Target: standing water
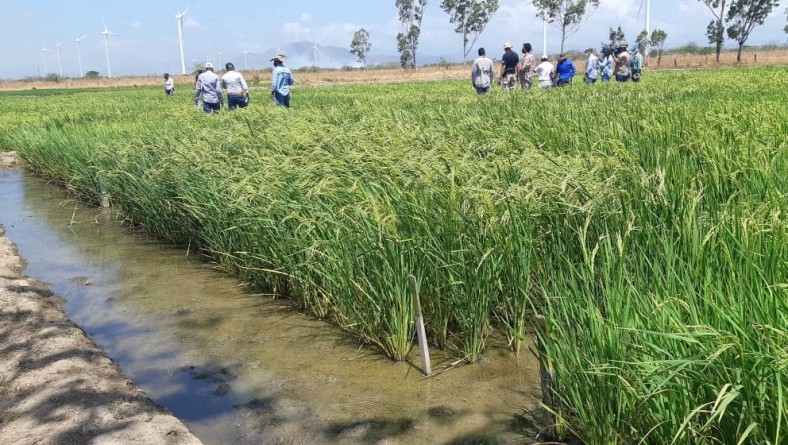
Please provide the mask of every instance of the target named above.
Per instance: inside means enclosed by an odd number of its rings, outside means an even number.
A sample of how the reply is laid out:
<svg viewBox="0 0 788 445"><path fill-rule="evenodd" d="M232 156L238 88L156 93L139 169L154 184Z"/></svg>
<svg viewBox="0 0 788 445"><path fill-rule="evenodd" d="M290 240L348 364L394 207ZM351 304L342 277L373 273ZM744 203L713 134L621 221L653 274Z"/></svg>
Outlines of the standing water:
<svg viewBox="0 0 788 445"><path fill-rule="evenodd" d="M0 170L0 222L27 262L26 274L49 284L55 293L65 298L67 315L88 333L154 401L174 412L205 444L316 443L419 443L442 444L481 443L523 443L533 437L534 430L520 414L535 409L539 386L535 360L527 352L518 357L505 349L492 349L479 364L457 366L454 358L432 351L434 377L423 379L415 353L409 363L393 363L375 350L355 343L330 325L298 313L285 302L250 293L237 282L179 247L161 244L142 233L131 232L117 214L78 203L59 190L18 170Z"/></svg>

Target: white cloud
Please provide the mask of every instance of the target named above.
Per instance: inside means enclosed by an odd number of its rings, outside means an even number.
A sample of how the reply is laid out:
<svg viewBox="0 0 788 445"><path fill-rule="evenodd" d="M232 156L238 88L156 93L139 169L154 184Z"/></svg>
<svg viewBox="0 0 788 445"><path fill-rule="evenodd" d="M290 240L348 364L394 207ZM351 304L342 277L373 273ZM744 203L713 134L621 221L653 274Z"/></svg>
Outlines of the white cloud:
<svg viewBox="0 0 788 445"><path fill-rule="evenodd" d="M300 15L299 20L301 22L308 22L312 20L312 14L308 13L304 13Z"/></svg>
<svg viewBox="0 0 788 445"><path fill-rule="evenodd" d="M196 29L201 28L201 24L196 20L190 17L183 22L183 26L186 28L192 29Z"/></svg>

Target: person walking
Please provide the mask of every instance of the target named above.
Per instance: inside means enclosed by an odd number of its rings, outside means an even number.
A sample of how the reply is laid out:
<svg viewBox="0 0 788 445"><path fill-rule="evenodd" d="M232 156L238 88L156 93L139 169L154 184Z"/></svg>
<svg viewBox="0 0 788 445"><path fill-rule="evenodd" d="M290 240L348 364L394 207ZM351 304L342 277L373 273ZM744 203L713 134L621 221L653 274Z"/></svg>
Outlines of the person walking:
<svg viewBox="0 0 788 445"><path fill-rule="evenodd" d="M485 94L490 91L494 78L494 64L492 60L487 57L485 49L482 47L478 49L478 58L473 62L471 75L472 79L472 84L476 91L480 95Z"/></svg>
<svg viewBox="0 0 788 445"><path fill-rule="evenodd" d="M541 59L541 63L536 67L535 72L537 76L538 80L538 88L549 88L553 86L553 78L554 66L548 60L548 58L545 54Z"/></svg>
<svg viewBox="0 0 788 445"><path fill-rule="evenodd" d="M500 75L501 87L505 90L511 91L515 88L517 81L516 74L519 61L519 57L512 49L511 43L507 42L504 45L504 52L501 63Z"/></svg>
<svg viewBox="0 0 788 445"><path fill-rule="evenodd" d="M613 54L614 70L615 77L618 82L626 82L630 80L630 60L631 58L627 50L626 44L621 44Z"/></svg>
<svg viewBox="0 0 788 445"><path fill-rule="evenodd" d="M270 60L274 63L271 85L271 97L275 104L278 106L289 108L290 106L290 87L294 82L294 78L290 69L284 66L284 61L287 57L283 54L279 54Z"/></svg>
<svg viewBox="0 0 788 445"><path fill-rule="evenodd" d="M221 82L218 75L213 72L213 64L209 61L205 66L205 71L198 76L196 85L194 98L195 102L195 106L198 106L200 98L202 98L203 104L203 109L206 114L217 113L219 112L224 102L221 86Z"/></svg>
<svg viewBox="0 0 788 445"><path fill-rule="evenodd" d="M597 81L599 73L599 67L600 65L599 60L595 54L593 48L589 48L584 51L587 56L586 66L584 78L585 83L589 84L593 84Z"/></svg>
<svg viewBox="0 0 788 445"><path fill-rule="evenodd" d="M599 68L602 82L609 82L613 77L613 61L612 54L610 48L606 47L602 50L603 56L601 61L599 64Z"/></svg>
<svg viewBox="0 0 788 445"><path fill-rule="evenodd" d="M225 65L226 71L221 79L223 88L227 90L227 102L229 110L232 111L238 108L246 108L249 100L249 88L242 74L236 71L233 63L228 63Z"/></svg>
<svg viewBox="0 0 788 445"><path fill-rule="evenodd" d="M556 85L559 86L564 86L571 85L574 77L576 73L576 69L573 63L563 53L559 55L558 62L556 69L557 78Z"/></svg>
<svg viewBox="0 0 788 445"><path fill-rule="evenodd" d="M174 86L174 82L172 78L169 74L170 73L164 73L165 87L164 86L166 96L170 96L174 94L175 90Z"/></svg>
<svg viewBox="0 0 788 445"><path fill-rule="evenodd" d="M517 78L523 90L531 90L533 82L533 77L537 63L532 51L532 45L529 43L524 43L522 49L523 56L517 67Z"/></svg>
<svg viewBox="0 0 788 445"><path fill-rule="evenodd" d="M641 77L642 70L643 64L643 56L639 49L639 45L634 45L631 49L634 53L631 64L631 74L633 82L639 82Z"/></svg>

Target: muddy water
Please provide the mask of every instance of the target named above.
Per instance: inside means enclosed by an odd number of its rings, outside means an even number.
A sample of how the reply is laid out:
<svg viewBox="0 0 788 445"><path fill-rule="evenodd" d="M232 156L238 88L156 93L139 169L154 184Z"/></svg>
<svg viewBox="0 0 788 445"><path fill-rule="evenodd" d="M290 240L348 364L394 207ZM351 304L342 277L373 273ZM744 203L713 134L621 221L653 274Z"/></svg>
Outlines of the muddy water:
<svg viewBox="0 0 788 445"><path fill-rule="evenodd" d="M132 379L156 401L176 413L205 444L316 443L384 443L391 444L528 443L535 431L520 414L534 408L539 389L534 360L527 352L518 357L502 349L493 349L480 364L455 366L427 380L413 364L391 362L372 349L354 343L335 328L294 311L287 303L252 293L199 258L186 255L185 248L163 245L122 225L118 215L79 204L59 190L18 170L0 170L0 220L28 263L25 273L50 284L55 292L66 299L66 312L113 358ZM447 369L455 359L437 353L433 355L433 370Z"/></svg>

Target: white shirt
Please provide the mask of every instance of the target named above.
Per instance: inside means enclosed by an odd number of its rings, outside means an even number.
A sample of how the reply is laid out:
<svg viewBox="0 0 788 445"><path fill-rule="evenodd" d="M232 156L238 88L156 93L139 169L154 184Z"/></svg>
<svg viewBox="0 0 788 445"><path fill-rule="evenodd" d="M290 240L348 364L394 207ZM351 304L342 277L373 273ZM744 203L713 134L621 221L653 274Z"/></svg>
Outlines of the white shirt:
<svg viewBox="0 0 788 445"><path fill-rule="evenodd" d="M598 77L599 61L597 57L593 53L589 55L587 62L586 72L588 79L595 79Z"/></svg>
<svg viewBox="0 0 788 445"><path fill-rule="evenodd" d="M234 71L227 71L222 77L222 86L226 89L228 94L238 95L246 93L249 91L247 84L244 79L241 73Z"/></svg>
<svg viewBox="0 0 788 445"><path fill-rule="evenodd" d="M170 90L172 90L174 87L174 82L172 78L171 77L165 80L165 89Z"/></svg>
<svg viewBox="0 0 788 445"><path fill-rule="evenodd" d="M542 61L537 67L535 71L538 77L538 86L542 88L552 86L552 82L551 75L555 67L548 61Z"/></svg>

